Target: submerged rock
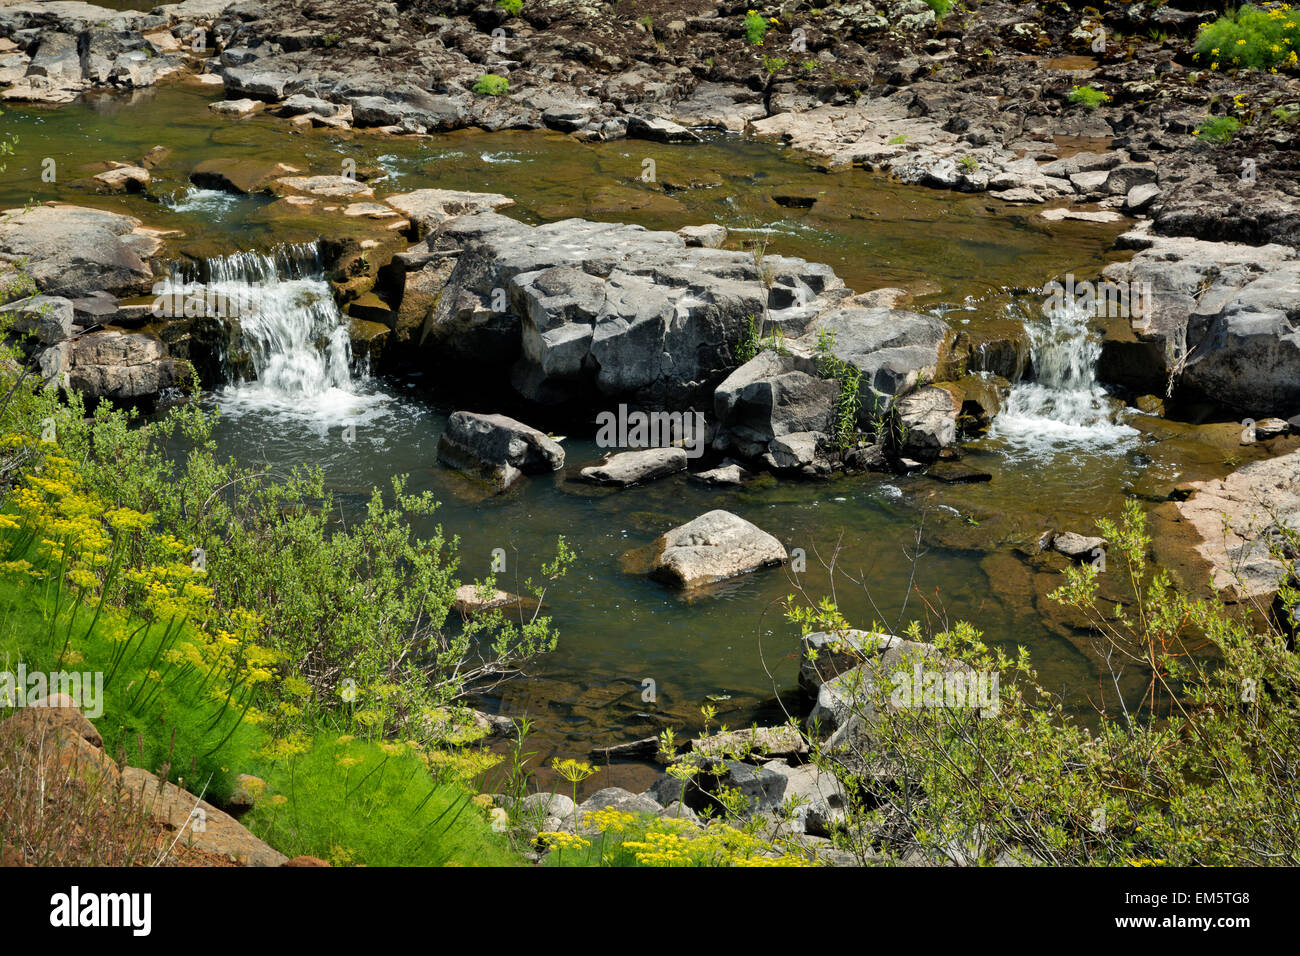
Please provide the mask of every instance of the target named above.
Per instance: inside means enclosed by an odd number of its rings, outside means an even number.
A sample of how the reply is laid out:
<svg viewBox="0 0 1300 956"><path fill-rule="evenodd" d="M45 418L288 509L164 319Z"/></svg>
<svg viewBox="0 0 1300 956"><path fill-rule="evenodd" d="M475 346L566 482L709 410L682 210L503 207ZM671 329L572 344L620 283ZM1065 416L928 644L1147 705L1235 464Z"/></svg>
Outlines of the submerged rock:
<svg viewBox="0 0 1300 956"><path fill-rule="evenodd" d="M564 467L565 454L560 445L542 432L503 415L490 415L459 411L451 415L438 444L437 454L440 461L448 466L485 480L503 490L524 474L540 474L559 470Z"/></svg>
<svg viewBox="0 0 1300 956"><path fill-rule="evenodd" d="M696 588L760 569L784 563L788 557L785 549L777 539L746 520L724 510L714 510L668 532L655 542L656 553L651 574L656 578L686 589Z"/></svg>

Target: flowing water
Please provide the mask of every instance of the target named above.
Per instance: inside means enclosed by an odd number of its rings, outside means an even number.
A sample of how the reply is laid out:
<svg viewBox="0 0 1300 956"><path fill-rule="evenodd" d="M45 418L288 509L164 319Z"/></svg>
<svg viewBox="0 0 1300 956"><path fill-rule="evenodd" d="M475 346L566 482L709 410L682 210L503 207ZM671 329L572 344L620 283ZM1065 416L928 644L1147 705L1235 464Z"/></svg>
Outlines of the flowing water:
<svg viewBox="0 0 1300 956"><path fill-rule="evenodd" d="M817 596L829 590L829 561L861 583L837 582L837 597L850 620L894 628L918 617L934 625L969 619L1001 646L1027 645L1046 682L1076 700L1097 684L1097 666L1044 611L1043 587L1010 550L1048 527L1089 531L1139 481L1183 475L1189 452L1174 440L1155 441L1093 381L1098 345L1088 315L1043 311L1037 289L1060 273L1094 273L1107 261L1116 226L1044 222L1033 209L1011 208L982 197L902 187L858 170L826 175L795 154L726 136L690 147L645 143L579 144L553 133L461 133L415 140L296 130L266 116L232 124L205 109L214 94L177 85L126 100L99 97L55 111L6 107L21 146L0 177L0 199L8 205L51 198L127 209L153 226L183 230L176 281L202 281L216 294L257 304L243 324L253 373L205 399L222 412L216 435L224 452L281 473L298 464L318 465L345 508L362 509L371 489L404 472L412 491L430 490L443 503L436 518L459 542L464 577L487 574L496 548L508 555L502 586L535 573L562 533L579 555L575 569L546 602L562 637L557 651L483 704L536 720L531 746L544 759L651 734L670 724L687 734L698 726L698 706L710 698L730 726L783 717L797 670L797 636L777 605L798 586ZM439 403L437 362L407 378L375 378L351 359L345 325L316 262L313 243L328 226L307 217L274 218L266 200L197 189L186 181L190 167L212 156L285 162L316 172L335 171L344 157L373 172L379 192L435 187L505 192L517 201L510 213L532 223L576 216L666 228L711 221L726 224L736 239L765 238L770 251L829 263L856 290L902 285L914 294L912 308L935 310L976 343L1025 324L1032 336L1034 380L1017 383L988 436L968 444L966 462L994 475L986 484L947 486L928 478L869 475L817 483L757 481L737 489L706 489L679 476L625 492L596 489L554 475L527 480L507 494L488 498L436 462L435 444L451 408ZM692 600L624 569L623 555L713 507L729 509L809 554L807 571L775 570L748 575ZM153 172L152 197L94 197L77 184L87 159L131 160L158 143L173 151ZM566 439L569 472L603 456L589 436ZM819 198L811 209L788 209L772 201L777 190L812 191ZM660 182L648 186L637 178L644 157L656 160ZM39 179L46 156L63 171L55 184ZM646 679L656 682L656 702L641 699ZM602 775L601 785L637 783Z"/></svg>

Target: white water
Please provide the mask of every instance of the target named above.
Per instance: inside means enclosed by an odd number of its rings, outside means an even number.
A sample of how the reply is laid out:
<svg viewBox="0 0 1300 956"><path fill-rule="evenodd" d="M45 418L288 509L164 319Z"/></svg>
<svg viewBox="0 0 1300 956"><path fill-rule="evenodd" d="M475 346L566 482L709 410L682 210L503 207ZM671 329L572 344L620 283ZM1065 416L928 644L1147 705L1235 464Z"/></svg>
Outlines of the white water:
<svg viewBox="0 0 1300 956"><path fill-rule="evenodd" d="M1015 450L1039 457L1063 451L1100 450L1125 445L1139 433L1121 421L1124 405L1108 395L1095 379L1095 369L1102 345L1089 329L1089 313L1071 303L1057 308L1045 307L1042 321L1025 323L1030 336L1034 380L1019 383L1011 389L1006 402L990 428L989 437L1000 440Z"/></svg>
<svg viewBox="0 0 1300 956"><path fill-rule="evenodd" d="M389 398L372 387L366 374L354 376L347 322L334 300L312 244L279 247L274 253L244 252L207 260L204 291L241 325L243 343L250 351L255 379L227 385L216 394L222 412L236 416L253 413L292 417L323 431L332 426L364 424L382 415Z"/></svg>

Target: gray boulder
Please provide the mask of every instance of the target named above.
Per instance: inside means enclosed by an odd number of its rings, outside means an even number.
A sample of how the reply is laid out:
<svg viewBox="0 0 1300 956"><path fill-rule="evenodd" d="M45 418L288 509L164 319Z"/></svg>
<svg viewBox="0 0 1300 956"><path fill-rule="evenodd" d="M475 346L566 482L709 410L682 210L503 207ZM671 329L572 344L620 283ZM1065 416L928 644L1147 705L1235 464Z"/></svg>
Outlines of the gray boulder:
<svg viewBox="0 0 1300 956"><path fill-rule="evenodd" d="M691 589L785 562L788 556L785 549L777 539L742 518L723 510L714 510L668 532L655 541L652 576L686 589Z"/></svg>
<svg viewBox="0 0 1300 956"><path fill-rule="evenodd" d="M0 255L12 259L25 259L28 271L40 289L49 295L76 298L101 290L107 290L122 295L147 293L153 284L153 274L146 261L161 245L160 240L137 230L141 223L135 218L83 207L59 204L37 206L22 210L8 210L6 218L0 222Z"/></svg>
<svg viewBox="0 0 1300 956"><path fill-rule="evenodd" d="M896 414L901 435L901 449L903 454L925 461L934 460L942 449L949 447L956 441L957 433L956 422L961 407L949 390L936 386L925 386L908 394L897 403Z"/></svg>
<svg viewBox="0 0 1300 956"><path fill-rule="evenodd" d="M801 340L806 348L816 349L819 335L831 337L830 352L834 357L855 367L861 372L859 391L859 426L870 427L873 418L923 380L934 380L951 344L952 333L947 323L938 317L887 308L844 307L821 314Z"/></svg>
<svg viewBox="0 0 1300 956"><path fill-rule="evenodd" d="M714 392L714 411L720 427L714 446L719 450L732 449L742 457L757 458L767 453L773 439L795 433L827 432L831 429L839 387L836 382L818 377L814 361L792 354L765 350L726 377Z"/></svg>
<svg viewBox="0 0 1300 956"><path fill-rule="evenodd" d="M559 444L540 431L505 416L458 411L451 415L438 444L437 454L440 461L448 466L480 478L502 490L524 475L551 472L563 468L565 455Z"/></svg>
<svg viewBox="0 0 1300 956"><path fill-rule="evenodd" d="M0 306L0 313L9 323L9 331L19 335L30 335L40 344L49 345L67 338L71 335L74 321L74 309L72 301L66 298L45 296L32 296Z"/></svg>

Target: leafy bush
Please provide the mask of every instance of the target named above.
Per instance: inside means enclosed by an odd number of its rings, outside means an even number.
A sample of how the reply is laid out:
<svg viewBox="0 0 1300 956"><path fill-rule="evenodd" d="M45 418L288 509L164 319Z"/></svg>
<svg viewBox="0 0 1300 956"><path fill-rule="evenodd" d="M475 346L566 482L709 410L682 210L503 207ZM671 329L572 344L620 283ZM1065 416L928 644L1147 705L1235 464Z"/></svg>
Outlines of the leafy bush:
<svg viewBox="0 0 1300 956"><path fill-rule="evenodd" d="M472 91L479 94L493 96L502 96L508 91L509 83L507 78L491 73L485 73L472 85Z"/></svg>
<svg viewBox="0 0 1300 956"><path fill-rule="evenodd" d="M1210 63L1211 69L1244 68L1277 70L1300 68L1296 50L1300 47L1300 10L1292 10L1287 4L1266 9L1248 4L1220 17L1212 23L1202 25L1195 42L1196 56Z"/></svg>
<svg viewBox="0 0 1300 956"><path fill-rule="evenodd" d="M934 12L937 19L942 20L950 11L953 4L953 0L926 0L926 2Z"/></svg>
<svg viewBox="0 0 1300 956"><path fill-rule="evenodd" d="M851 797L849 821L837 839L861 858L942 862L958 859L986 864L1000 859L1055 865L1294 865L1300 861L1300 740L1294 731L1300 715L1300 658L1287 648L1286 635L1216 598L1197 602L1178 592L1168 574L1147 564L1150 539L1140 505L1130 500L1119 522L1099 521L1100 532L1110 545L1107 575L1117 580L1123 600L1099 596L1098 569L1091 564L1069 567L1053 599L1081 615L1098 642L1097 660L1110 662L1115 689L1094 702L1100 711L1092 721L1081 720L1037 681L1024 647L1013 656L986 647L975 629L964 623L931 638L945 658L999 678L994 705L981 709L894 701L888 679L876 679L853 707L862 731L844 734L840 747L819 746L815 760L838 777ZM790 601L789 617L807 630L841 631L847 626L832 602L798 604ZM920 640L920 626L914 623L906 636Z"/></svg>
<svg viewBox="0 0 1300 956"><path fill-rule="evenodd" d="M771 25L769 21L753 10L748 10L744 19L743 26L745 35L749 43L753 45L762 45L765 36Z"/></svg>
<svg viewBox="0 0 1300 956"><path fill-rule="evenodd" d="M1220 145L1229 142L1235 135L1242 125L1240 121L1231 116L1211 118L1207 117L1195 131L1197 137L1207 142Z"/></svg>
<svg viewBox="0 0 1300 956"><path fill-rule="evenodd" d="M496 0L496 5L511 16L519 16L523 7L523 0Z"/></svg>
<svg viewBox="0 0 1300 956"><path fill-rule="evenodd" d="M1108 94L1089 85L1077 85L1072 88L1068 98L1071 103L1080 104L1090 109L1094 109L1106 103L1111 102L1112 97Z"/></svg>

